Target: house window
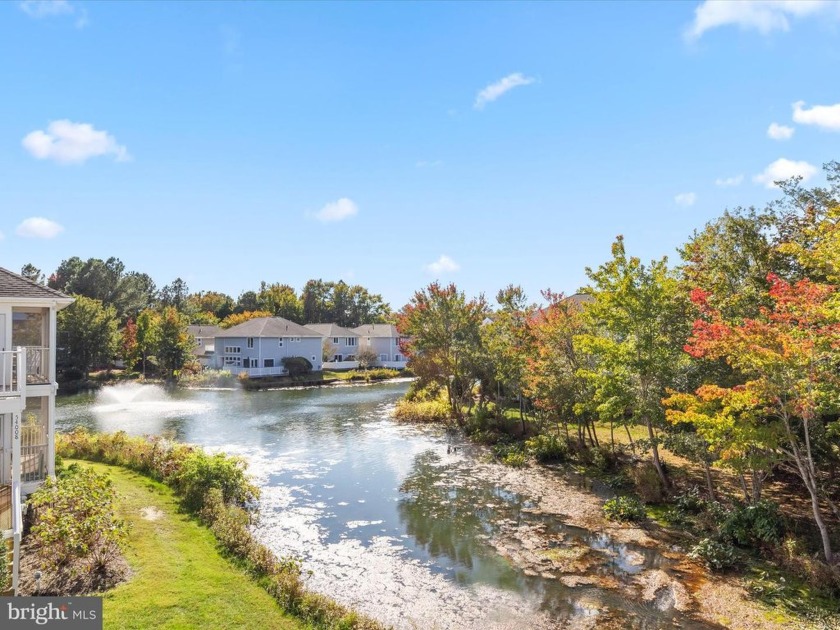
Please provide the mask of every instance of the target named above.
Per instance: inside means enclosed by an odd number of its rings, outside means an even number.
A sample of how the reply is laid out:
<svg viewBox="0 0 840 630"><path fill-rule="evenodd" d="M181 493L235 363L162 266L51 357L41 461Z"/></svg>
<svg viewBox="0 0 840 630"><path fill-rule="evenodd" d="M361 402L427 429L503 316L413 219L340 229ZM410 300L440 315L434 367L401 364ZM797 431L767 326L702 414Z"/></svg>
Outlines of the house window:
<svg viewBox="0 0 840 630"><path fill-rule="evenodd" d="M264 367L267 368L273 368L274 366L274 359L272 358L270 359L264 359Z"/></svg>
<svg viewBox="0 0 840 630"><path fill-rule="evenodd" d="M247 341L247 348L254 348L254 338L248 338Z"/></svg>
<svg viewBox="0 0 840 630"><path fill-rule="evenodd" d="M279 347L283 347L284 343L284 341L282 337L280 339L279 337L278 343Z"/></svg>
<svg viewBox="0 0 840 630"><path fill-rule="evenodd" d="M394 358L395 362L400 362L403 360L401 356L402 355L396 354Z"/></svg>
<svg viewBox="0 0 840 630"><path fill-rule="evenodd" d="M234 366L238 367L241 366L241 357L236 357L228 356L224 358L224 366Z"/></svg>
<svg viewBox="0 0 840 630"><path fill-rule="evenodd" d="M299 337L292 337L294 338L290 338L290 341L295 343L300 342L301 338Z"/></svg>
<svg viewBox="0 0 840 630"><path fill-rule="evenodd" d="M388 360L388 355L386 354L380 354L380 361L385 362L389 361Z"/></svg>
<svg viewBox="0 0 840 630"><path fill-rule="evenodd" d="M339 344L339 339L338 337L334 337L333 340L333 344Z"/></svg>
<svg viewBox="0 0 840 630"><path fill-rule="evenodd" d="M337 354L333 356L333 361L337 362L341 362L342 360L342 356L343 355Z"/></svg>
<svg viewBox="0 0 840 630"><path fill-rule="evenodd" d="M311 360L314 364L316 361L316 357L314 355L311 358Z"/></svg>
<svg viewBox="0 0 840 630"><path fill-rule="evenodd" d="M346 337L346 345L349 346L356 346L356 338L352 337L348 337L347 339Z"/></svg>
<svg viewBox="0 0 840 630"><path fill-rule="evenodd" d="M224 353L227 354L240 354L241 352L241 347L237 346L225 346L224 349Z"/></svg>

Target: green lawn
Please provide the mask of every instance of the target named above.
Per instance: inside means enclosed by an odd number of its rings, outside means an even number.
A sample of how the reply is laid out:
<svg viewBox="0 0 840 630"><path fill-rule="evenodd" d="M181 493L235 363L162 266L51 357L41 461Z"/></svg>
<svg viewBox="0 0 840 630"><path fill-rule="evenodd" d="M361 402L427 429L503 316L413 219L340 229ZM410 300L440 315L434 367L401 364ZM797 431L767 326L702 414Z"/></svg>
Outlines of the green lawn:
<svg viewBox="0 0 840 630"><path fill-rule="evenodd" d="M178 503L170 488L126 469L79 460L80 465L108 473L113 480L120 499L119 513L131 526L127 558L134 572L133 578L104 594L104 625L106 629L190 628L239 629L243 628L298 629L307 626L284 613L271 596L243 571L219 554L212 533L194 519L178 511ZM143 517L143 508L156 508L159 518L152 520Z"/></svg>

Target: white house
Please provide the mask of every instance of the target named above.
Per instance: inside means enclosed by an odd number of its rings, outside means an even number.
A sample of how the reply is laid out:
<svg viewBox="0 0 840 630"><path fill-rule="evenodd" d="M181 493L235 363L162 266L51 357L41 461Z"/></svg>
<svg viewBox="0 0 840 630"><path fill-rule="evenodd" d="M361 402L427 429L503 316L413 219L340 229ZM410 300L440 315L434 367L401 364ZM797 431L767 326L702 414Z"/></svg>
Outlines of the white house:
<svg viewBox="0 0 840 630"><path fill-rule="evenodd" d="M364 324L352 330L360 335L360 342L363 347L371 347L379 358L378 364L383 367L402 369L406 367L407 361L400 347L401 338L395 325L388 324Z"/></svg>
<svg viewBox="0 0 840 630"><path fill-rule="evenodd" d="M196 341L192 352L202 367L213 367L215 364L215 337L222 329L218 326L196 325L189 325L187 331Z"/></svg>
<svg viewBox="0 0 840 630"><path fill-rule="evenodd" d="M287 374L281 360L286 357L303 357L311 362L314 371L320 371L322 367L322 343L323 337L320 333L280 317L264 317L250 320L217 333L215 339L216 365L235 374L246 373L251 377L276 376Z"/></svg>
<svg viewBox="0 0 840 630"><path fill-rule="evenodd" d="M359 366L356 356L359 349L359 343L360 335L353 330L333 324L307 324L306 327L323 336L323 347L329 351L329 357L322 367L326 369L353 369Z"/></svg>
<svg viewBox="0 0 840 630"><path fill-rule="evenodd" d="M17 590L18 573L22 527L22 498L34 490L49 476L55 473L56 331L56 313L72 303L72 298L0 267L0 528L4 542L13 539L13 588Z"/></svg>

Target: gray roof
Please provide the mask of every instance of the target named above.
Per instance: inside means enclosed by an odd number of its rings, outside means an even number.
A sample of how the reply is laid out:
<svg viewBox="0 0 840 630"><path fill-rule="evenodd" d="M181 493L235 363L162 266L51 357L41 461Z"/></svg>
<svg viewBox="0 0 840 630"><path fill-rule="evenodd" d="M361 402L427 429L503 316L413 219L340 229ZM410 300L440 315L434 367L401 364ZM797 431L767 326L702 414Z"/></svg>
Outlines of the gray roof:
<svg viewBox="0 0 840 630"><path fill-rule="evenodd" d="M222 329L218 326L200 325L191 325L187 327L187 332L194 337L199 338L215 338Z"/></svg>
<svg viewBox="0 0 840 630"><path fill-rule="evenodd" d="M215 338L252 337L272 338L289 337L301 337L320 338L324 335L281 317L264 317L255 318L225 330L221 330Z"/></svg>
<svg viewBox="0 0 840 630"><path fill-rule="evenodd" d="M362 336L373 337L396 337L400 336L396 326L389 324L364 324L353 329L357 333Z"/></svg>
<svg viewBox="0 0 840 630"><path fill-rule="evenodd" d="M43 299L72 301L72 298L58 291L30 280L20 275L0 267L0 298Z"/></svg>
<svg viewBox="0 0 840 630"><path fill-rule="evenodd" d="M320 324L306 324L306 327L316 332L325 337L358 337L361 335L353 330L331 323L322 323Z"/></svg>

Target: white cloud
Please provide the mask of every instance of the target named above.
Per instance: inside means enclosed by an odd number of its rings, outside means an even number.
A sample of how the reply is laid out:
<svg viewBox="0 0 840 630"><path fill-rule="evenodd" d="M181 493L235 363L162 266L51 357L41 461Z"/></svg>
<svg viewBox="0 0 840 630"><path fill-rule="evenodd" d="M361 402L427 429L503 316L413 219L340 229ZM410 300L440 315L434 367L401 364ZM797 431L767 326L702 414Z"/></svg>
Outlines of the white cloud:
<svg viewBox="0 0 840 630"><path fill-rule="evenodd" d="M674 198L675 203L681 206L688 207L693 205L696 203L697 197L696 193L692 192L678 193Z"/></svg>
<svg viewBox="0 0 840 630"><path fill-rule="evenodd" d="M460 269L460 265L453 260L452 258L446 255L441 255L437 260L425 266L426 271L433 274L443 274L455 272Z"/></svg>
<svg viewBox="0 0 840 630"><path fill-rule="evenodd" d="M783 158L780 158L766 167L762 173L758 174L753 177L754 182L763 184L768 188L777 188L775 182L787 180L793 177L802 177L802 181L806 182L816 174L819 169L805 161L794 161Z"/></svg>
<svg viewBox="0 0 840 630"><path fill-rule="evenodd" d="M695 10L694 22L684 32L685 38L691 41L699 39L705 32L722 26L735 25L744 30L755 30L764 35L777 31L788 31L790 27L790 18L802 18L831 10L835 11L836 16L840 16L836 3L825 0L705 0Z"/></svg>
<svg viewBox="0 0 840 630"><path fill-rule="evenodd" d="M22 11L31 17L36 19L40 19L61 16L76 16L75 26L80 29L86 27L89 23L87 10L83 8L78 8L70 3L68 0L23 0L17 4Z"/></svg>
<svg viewBox="0 0 840 630"><path fill-rule="evenodd" d="M127 161L131 159L125 146L119 145L114 137L105 131L96 130L92 125L85 123L75 123L68 120L58 120L50 123L46 130L36 130L23 137L22 145L32 156L41 159L51 159L60 163L81 163L93 157L108 155L113 155L117 161Z"/></svg>
<svg viewBox="0 0 840 630"><path fill-rule="evenodd" d="M743 181L744 178L743 173L735 176L726 178L717 178L715 181L715 185L721 187L732 187L740 185Z"/></svg>
<svg viewBox="0 0 840 630"><path fill-rule="evenodd" d="M773 122L769 126L766 133L769 138L776 140L788 140L794 135L795 129L790 127Z"/></svg>
<svg viewBox="0 0 840 630"><path fill-rule="evenodd" d="M486 104L494 101L509 91L517 87L531 84L535 82L535 78L527 77L520 73L513 73L487 86L478 93L474 104L474 108L479 110L484 108Z"/></svg>
<svg viewBox="0 0 840 630"><path fill-rule="evenodd" d="M322 208L318 212L314 213L314 217L323 223L334 222L341 221L354 216L358 214L358 207L353 201L348 198L342 198L334 202L328 203Z"/></svg>
<svg viewBox="0 0 840 630"><path fill-rule="evenodd" d="M51 220L41 217L32 217L24 220L16 229L16 234L21 237L49 239L53 238L64 230L63 226Z"/></svg>
<svg viewBox="0 0 840 630"><path fill-rule="evenodd" d="M21 10L31 17L38 19L60 15L72 14L75 9L67 0L24 0L18 4Z"/></svg>
<svg viewBox="0 0 840 630"><path fill-rule="evenodd" d="M805 101L799 101L793 104L793 120L798 123L806 125L814 125L826 130L833 131L840 131L840 103L832 105L820 105L814 106L809 109L804 109Z"/></svg>

